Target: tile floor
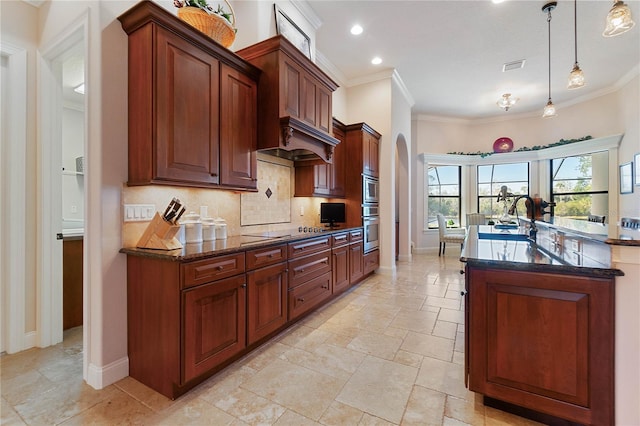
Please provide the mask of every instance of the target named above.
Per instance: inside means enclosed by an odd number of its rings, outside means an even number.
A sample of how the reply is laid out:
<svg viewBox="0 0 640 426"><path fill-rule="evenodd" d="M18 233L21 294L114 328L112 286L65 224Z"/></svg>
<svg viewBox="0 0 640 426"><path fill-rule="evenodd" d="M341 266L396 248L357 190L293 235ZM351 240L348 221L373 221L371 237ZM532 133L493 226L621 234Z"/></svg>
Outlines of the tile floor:
<svg viewBox="0 0 640 426"><path fill-rule="evenodd" d="M464 316L460 293L463 283L458 258L452 253L446 256L416 255L411 263L398 263L396 277L374 275L175 401L170 400L128 377L98 392L82 382L82 329L67 330L63 343L44 349L34 349L1 358L1 425L86 425L144 424L151 425L388 425L532 425L536 423L482 405L481 398L465 388L463 375L464 353Z"/></svg>

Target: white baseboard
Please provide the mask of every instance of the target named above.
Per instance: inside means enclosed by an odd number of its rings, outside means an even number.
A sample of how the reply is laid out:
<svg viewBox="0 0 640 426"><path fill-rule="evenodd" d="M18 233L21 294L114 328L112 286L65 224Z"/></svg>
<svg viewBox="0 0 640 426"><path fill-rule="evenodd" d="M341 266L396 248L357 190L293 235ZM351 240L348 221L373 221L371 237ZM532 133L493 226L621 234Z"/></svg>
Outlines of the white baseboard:
<svg viewBox="0 0 640 426"><path fill-rule="evenodd" d="M396 269L395 265L391 267L382 267L382 266L377 269L376 272L377 273L382 275L391 276L395 275L396 271Z"/></svg>
<svg viewBox="0 0 640 426"><path fill-rule="evenodd" d="M122 379L129 375L129 361L127 356L102 367L100 367L93 364L89 364L86 383L96 389L101 389Z"/></svg>
<svg viewBox="0 0 640 426"><path fill-rule="evenodd" d="M405 262L411 262L412 260L412 255L410 254L406 255L398 255L398 261Z"/></svg>
<svg viewBox="0 0 640 426"><path fill-rule="evenodd" d="M436 247L414 247L413 252L413 253L418 254L437 254L438 252L438 248Z"/></svg>
<svg viewBox="0 0 640 426"><path fill-rule="evenodd" d="M26 350L37 346L37 332L35 331L31 331L33 332L29 332L25 333L23 342L24 344L22 350Z"/></svg>

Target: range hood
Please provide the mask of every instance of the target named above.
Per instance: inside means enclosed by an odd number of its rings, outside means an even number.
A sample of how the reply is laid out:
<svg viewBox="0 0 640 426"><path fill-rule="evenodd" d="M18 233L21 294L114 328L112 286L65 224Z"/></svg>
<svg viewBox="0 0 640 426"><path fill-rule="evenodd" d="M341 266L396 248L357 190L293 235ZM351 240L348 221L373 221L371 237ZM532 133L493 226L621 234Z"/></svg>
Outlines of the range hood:
<svg viewBox="0 0 640 426"><path fill-rule="evenodd" d="M332 136L332 94L339 86L296 47L283 36L279 35L235 52L241 57L262 70L258 86L258 150L263 153L289 159L297 164L332 163L333 150L340 141Z"/></svg>

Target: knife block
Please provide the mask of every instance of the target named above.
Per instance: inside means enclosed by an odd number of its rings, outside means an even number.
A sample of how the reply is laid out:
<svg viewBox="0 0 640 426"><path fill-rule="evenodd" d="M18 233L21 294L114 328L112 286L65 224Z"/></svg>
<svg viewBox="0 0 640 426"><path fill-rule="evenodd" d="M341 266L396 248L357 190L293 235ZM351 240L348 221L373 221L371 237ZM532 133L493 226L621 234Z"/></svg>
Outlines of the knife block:
<svg viewBox="0 0 640 426"><path fill-rule="evenodd" d="M183 248L179 240L175 237L180 229L180 225L174 225L164 220L157 211L137 244L137 248L143 248L163 250L171 250Z"/></svg>

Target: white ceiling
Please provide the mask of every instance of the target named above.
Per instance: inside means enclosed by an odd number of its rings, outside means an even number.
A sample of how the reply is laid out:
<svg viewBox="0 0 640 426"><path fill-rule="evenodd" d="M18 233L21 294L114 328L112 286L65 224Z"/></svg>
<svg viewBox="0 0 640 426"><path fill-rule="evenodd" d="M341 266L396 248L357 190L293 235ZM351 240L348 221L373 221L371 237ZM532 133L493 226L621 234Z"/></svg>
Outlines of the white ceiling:
<svg viewBox="0 0 640 426"><path fill-rule="evenodd" d="M348 85L356 84L384 71L396 70L415 101L413 113L474 119L525 113L541 113L548 97L548 54L547 15L541 10L546 1L509 0L495 5L489 0L462 1L348 0L306 0L322 22L316 33L316 48L342 74L337 76ZM561 0L552 12L551 31L551 80L552 100L562 115L562 107L606 93L638 72L640 61L640 24L627 33L611 38L602 37L606 16L612 4L609 0L582 0L577 2L578 36L578 61L586 76L587 86L572 91L566 88L568 75L574 63L574 1ZM521 100L506 113L494 104L502 94L508 92ZM526 59L525 68L502 73L502 63ZM630 6L635 21L640 22L640 0L625 1ZM355 22L364 27L364 33L356 38L348 32ZM384 62L376 67L369 61L375 55L382 57Z"/></svg>

